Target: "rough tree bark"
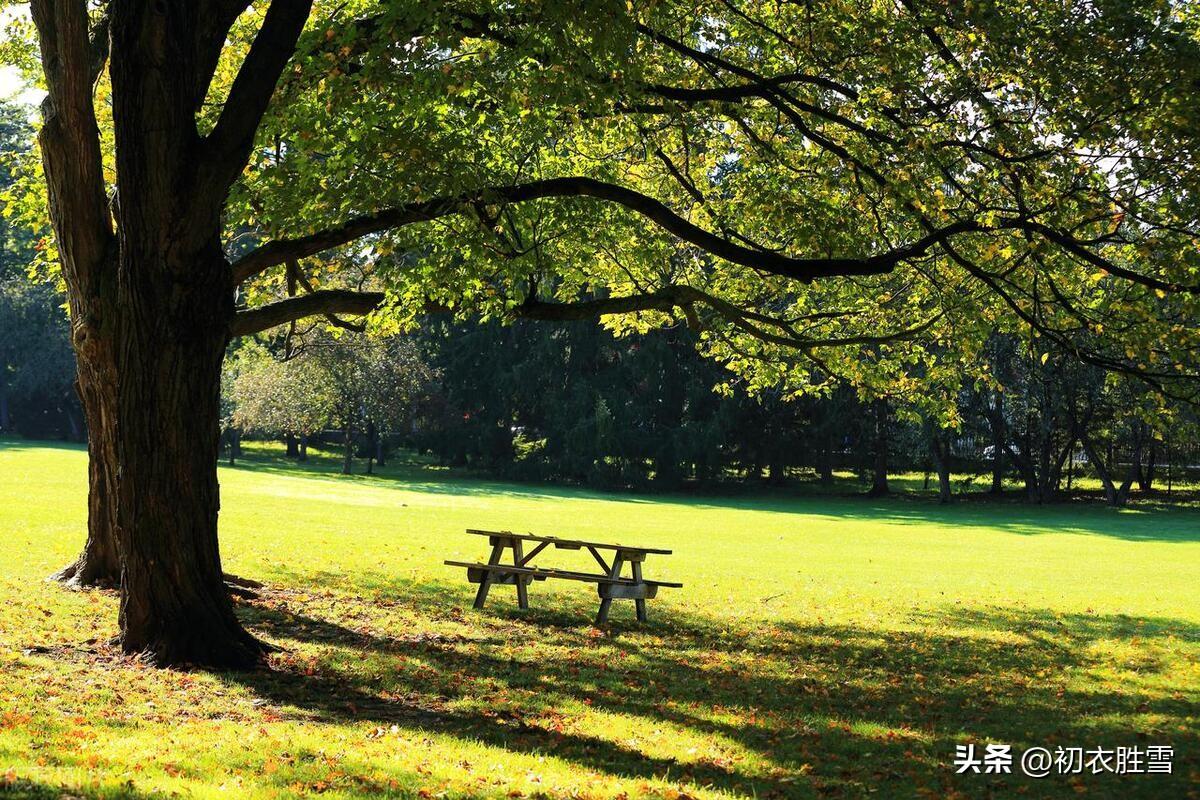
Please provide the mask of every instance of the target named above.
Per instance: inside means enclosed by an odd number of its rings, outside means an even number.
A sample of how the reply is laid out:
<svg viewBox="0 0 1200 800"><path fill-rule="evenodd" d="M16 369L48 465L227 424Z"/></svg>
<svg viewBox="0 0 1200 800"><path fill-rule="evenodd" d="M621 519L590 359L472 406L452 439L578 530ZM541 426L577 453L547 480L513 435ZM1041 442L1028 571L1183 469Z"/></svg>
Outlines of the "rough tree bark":
<svg viewBox="0 0 1200 800"><path fill-rule="evenodd" d="M87 423L89 489L88 498L88 533L84 548L77 559L50 577L72 588L117 588L121 581L121 566L115 507L115 478L111 466L115 460L111 401L115 394L111 373L97 374L94 365L81 354L77 359L79 377L77 384Z"/></svg>
<svg viewBox="0 0 1200 800"><path fill-rule="evenodd" d="M118 485L118 525L123 534L124 586L120 612L122 642L126 651L143 653L159 664L200 663L212 666L247 666L258 661L264 650L237 622L224 582L217 541L218 489L215 465L219 457L219 400L221 365L227 339L225 328L233 305L226 270L215 242L207 255L199 253L167 268L147 268L148 254L131 247L122 255L122 303L134 313L121 314L122 376L118 399L117 457L123 473ZM191 291L179 292L179 276L187 271L212 278L192 282ZM147 312L166 307L169 314Z"/></svg>
<svg viewBox="0 0 1200 800"><path fill-rule="evenodd" d="M105 195L98 132L91 94L92 81L100 70L107 45L105 25L99 26L94 37L90 35L88 14L83 4L41 0L31 3L31 12L39 34L48 92L42 106L43 125L39 133L51 218L59 249L63 278L67 287L79 392L88 430L89 466L88 539L79 558L52 577L77 587L119 585L120 567L114 503L115 473L113 444L115 368L110 338L112 318L106 311L112 303L116 245Z"/></svg>
<svg viewBox="0 0 1200 800"><path fill-rule="evenodd" d="M232 270L221 248L221 214L227 192L246 162L255 131L310 9L310 2L287 0L272 3L213 131L202 139L196 128L196 111L206 94L230 24L248 5L241 0L205 0L176 4L111 0L93 27L83 0L32 0L31 9L38 34L47 87L40 138L51 214L67 286L92 465L89 540L82 559L62 574L82 583L110 566L113 550L119 555L121 588L120 629L124 651L144 654L152 663L242 667L258 663L266 649L238 625L223 577L217 541L220 367L233 318ZM109 60L116 152L116 186L110 206L102 165L91 86Z"/></svg>

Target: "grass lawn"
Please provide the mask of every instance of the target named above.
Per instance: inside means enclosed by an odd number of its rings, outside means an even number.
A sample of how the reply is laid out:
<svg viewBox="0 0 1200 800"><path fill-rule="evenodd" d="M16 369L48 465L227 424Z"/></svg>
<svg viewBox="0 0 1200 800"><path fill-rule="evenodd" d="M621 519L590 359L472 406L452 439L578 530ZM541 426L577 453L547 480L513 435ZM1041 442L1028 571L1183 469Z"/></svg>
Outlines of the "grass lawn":
<svg viewBox="0 0 1200 800"><path fill-rule="evenodd" d="M944 509L922 499L640 496L485 482L403 464L374 477L334 475L331 461L299 469L262 450L235 468L223 467L222 547L228 571L268 583L260 599L239 602L239 614L254 632L283 648L268 672L218 674L159 671L118 655L107 642L116 633L117 597L111 593L67 591L42 579L77 555L85 528L85 455L81 450L0 440L0 797L289 797L298 795L435 797L706 798L1095 796L1162 798L1200 797L1200 510L1069 505L1043 508L966 501ZM636 627L631 603L617 602L608 631L591 627L597 598L591 585L559 581L533 585L530 613L517 612L511 587L496 587L486 612L471 611L472 586L442 559L482 559L487 541L462 533L464 527L505 528L673 548L676 555L649 559L646 575L685 583L650 602L650 624ZM954 745L999 741L1016 747L1173 745L1173 774L1048 777L953 775ZM587 566L578 553L547 551L546 564Z"/></svg>

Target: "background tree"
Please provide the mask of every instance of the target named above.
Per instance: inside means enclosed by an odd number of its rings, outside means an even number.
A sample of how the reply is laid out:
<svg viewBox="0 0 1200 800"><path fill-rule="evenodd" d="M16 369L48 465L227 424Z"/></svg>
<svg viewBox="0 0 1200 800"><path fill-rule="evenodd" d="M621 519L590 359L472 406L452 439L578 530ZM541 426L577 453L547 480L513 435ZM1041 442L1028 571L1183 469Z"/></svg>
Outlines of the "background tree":
<svg viewBox="0 0 1200 800"><path fill-rule="evenodd" d="M328 378L310 359L298 358L283 360L275 357L266 348L251 345L239 348L228 376L231 423L241 429L276 435L292 435L299 438L299 459L306 460L309 437L323 429L333 415L332 389L328 384Z"/></svg>
<svg viewBox="0 0 1200 800"><path fill-rule="evenodd" d="M47 281L29 281L28 276L37 258L38 242L33 231L7 213L12 202L2 199L17 194L13 169L29 150L33 139L27 109L15 103L0 101L0 210L7 212L0 216L0 431L16 431L35 436L83 436L82 417L73 387L74 365L59 296Z"/></svg>
<svg viewBox="0 0 1200 800"><path fill-rule="evenodd" d="M309 437L330 425L343 430L343 474L351 474L357 434L400 427L412 420L418 399L434 379L412 342L402 337L374 341L351 335L334 337L318 331L282 360L260 346L242 347L238 352L229 390L233 423L239 428L278 435L292 434L300 438L302 452L306 452ZM378 456L377 436L368 436L368 473Z"/></svg>

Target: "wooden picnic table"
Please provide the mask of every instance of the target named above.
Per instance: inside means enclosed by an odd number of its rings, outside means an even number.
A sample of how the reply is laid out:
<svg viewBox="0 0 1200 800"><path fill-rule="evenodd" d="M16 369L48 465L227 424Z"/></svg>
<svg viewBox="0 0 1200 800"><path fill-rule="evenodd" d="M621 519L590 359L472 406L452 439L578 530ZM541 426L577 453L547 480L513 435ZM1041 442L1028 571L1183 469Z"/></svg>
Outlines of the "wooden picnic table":
<svg viewBox="0 0 1200 800"><path fill-rule="evenodd" d="M488 537L492 552L486 564L448 560L444 564L466 568L468 581L479 584L474 603L476 609L483 609L491 586L495 584L516 586L519 609L528 609L528 585L536 580L561 579L595 583L601 600L596 620L597 625L606 622L613 599L631 599L635 601L637 620L644 623L647 619L646 600L655 598L660 587L682 588L682 583L643 579L642 566L648 555L670 555L672 550L641 547L511 532L467 529L468 534ZM588 550L601 569L601 574L532 565L533 559L550 547L563 550ZM501 563L506 550L512 550L512 564ZM601 555L601 551L613 551L611 564ZM621 574L626 563L630 565L631 576L626 577ZM524 544L536 543L528 553L524 553Z"/></svg>

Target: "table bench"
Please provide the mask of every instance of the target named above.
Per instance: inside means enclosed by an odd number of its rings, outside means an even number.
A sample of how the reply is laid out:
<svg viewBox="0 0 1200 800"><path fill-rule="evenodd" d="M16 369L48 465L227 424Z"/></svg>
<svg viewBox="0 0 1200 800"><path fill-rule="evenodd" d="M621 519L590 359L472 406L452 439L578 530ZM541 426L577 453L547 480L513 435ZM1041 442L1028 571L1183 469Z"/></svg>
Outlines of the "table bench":
<svg viewBox="0 0 1200 800"><path fill-rule="evenodd" d="M518 608L528 609L528 586L534 581L560 579L596 583L601 604L596 619L596 625L606 623L613 599L631 599L635 601L637 620L642 623L647 620L646 601L655 598L660 587L682 588L682 583L643 579L642 566L648 555L670 555L672 550L639 547L502 531L467 529L468 534L488 537L492 552L486 564L447 560L446 565L466 568L469 582L479 584L474 603L476 609L483 608L492 585L516 585ZM533 559L550 547L563 550L588 550L600 567L601 574L532 565ZM506 550L512 550L512 564L501 563ZM614 551L611 564L601 555L602 551ZM632 576L626 578L621 572L628 562ZM532 549L525 554L525 543L533 543Z"/></svg>

